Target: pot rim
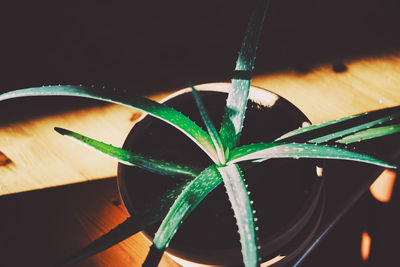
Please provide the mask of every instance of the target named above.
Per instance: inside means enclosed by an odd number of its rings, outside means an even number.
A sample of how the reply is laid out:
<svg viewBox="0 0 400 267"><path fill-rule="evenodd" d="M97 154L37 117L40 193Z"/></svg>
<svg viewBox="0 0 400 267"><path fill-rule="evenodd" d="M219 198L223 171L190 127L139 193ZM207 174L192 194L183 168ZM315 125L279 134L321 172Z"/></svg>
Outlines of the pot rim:
<svg viewBox="0 0 400 267"><path fill-rule="evenodd" d="M313 184L311 192L301 209L295 216L280 229L280 231L266 240L261 244L262 252L269 250L279 243L284 242L289 242L294 238L293 233L296 235L303 229L316 209L320 199L323 186L323 177L317 177L318 181ZM289 101L270 91L254 86L250 86L249 99L259 104L269 107L274 105L277 100L281 98L289 103L298 112L299 112L307 118L302 112ZM120 196L124 206L130 215L134 214L133 206L129 197L123 177L125 176L123 170L125 166L119 162L118 167L118 173L117 182ZM170 247L165 252L176 261L181 263L196 263L196 266L204 266L196 262L203 260L191 254L176 248ZM196 90L201 91L222 92L227 93L229 90L230 83L222 82L217 83L208 83L196 85ZM159 102L164 103L173 98L191 92L191 88L183 88L166 96ZM217 250L219 254L224 254L240 251L240 247L235 248ZM282 259L289 260L283 256L277 256L267 260L273 264L282 260ZM153 239L144 231L140 232L151 245ZM143 120L148 114L142 114L135 124ZM218 264L216 266L221 263L202 263L205 264ZM123 147L126 147L126 138ZM265 254L271 255L271 251ZM266 244L269 249L265 249ZM299 228L301 230L294 231ZM318 225L320 220L317 221Z"/></svg>

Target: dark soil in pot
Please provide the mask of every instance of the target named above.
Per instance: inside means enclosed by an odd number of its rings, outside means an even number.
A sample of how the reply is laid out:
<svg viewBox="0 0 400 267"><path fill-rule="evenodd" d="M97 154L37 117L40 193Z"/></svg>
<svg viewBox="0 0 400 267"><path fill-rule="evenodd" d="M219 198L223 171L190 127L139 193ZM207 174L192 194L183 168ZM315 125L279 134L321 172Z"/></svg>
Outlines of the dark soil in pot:
<svg viewBox="0 0 400 267"><path fill-rule="evenodd" d="M307 209L311 201L320 190L320 183L315 170L315 161L305 160L279 159L267 161L249 169L244 172L258 220L260 243L292 228ZM176 234L169 248L184 254L191 256L203 253L210 257L217 257L204 263L216 263L225 252L232 249L237 250L240 263L239 237L233 213L222 183L208 196L204 200L187 219ZM212 163L205 153L183 134L163 121L146 116L143 120L136 124L124 144L124 148L159 159L163 159L173 162L194 165L205 168ZM279 98L272 107L265 107L249 100L241 141L241 145L259 142L266 142L271 141L288 131L300 127L304 121L308 121L304 114L286 100ZM148 201L174 185L176 178L156 175L140 169L119 165L119 184L125 204L130 213L134 213L134 209L139 209ZM218 92L206 92L202 91L201 96L208 111L215 125L220 125L227 94ZM205 129L191 93L186 93L167 101L167 105L171 106L179 110ZM145 231L151 236L157 230L158 224Z"/></svg>

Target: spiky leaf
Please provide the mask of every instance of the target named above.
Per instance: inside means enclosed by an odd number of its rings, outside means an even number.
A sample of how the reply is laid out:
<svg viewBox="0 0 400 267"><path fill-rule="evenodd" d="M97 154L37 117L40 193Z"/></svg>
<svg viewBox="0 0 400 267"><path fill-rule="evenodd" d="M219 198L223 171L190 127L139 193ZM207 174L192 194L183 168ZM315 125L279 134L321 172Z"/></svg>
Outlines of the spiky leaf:
<svg viewBox="0 0 400 267"><path fill-rule="evenodd" d="M367 155L354 152L342 148L310 144L302 144L292 143L288 144L272 143L261 143L257 144L246 145L235 149L231 151L231 157L227 163L235 163L245 161L261 162L273 158L292 158L296 159L303 158L330 159L348 160L368 163L371 164L388 168L396 168L396 165L383 161Z"/></svg>
<svg viewBox="0 0 400 267"><path fill-rule="evenodd" d="M226 108L221 127L220 134L224 147L229 149L235 147L239 140L249 93L250 83L254 66L256 51L266 11L269 4L269 0L259 1L259 5L253 12L247 27L241 49L236 63L235 74L232 80L232 85L227 100Z"/></svg>
<svg viewBox="0 0 400 267"><path fill-rule="evenodd" d="M357 132L358 131L365 130L371 127L399 118L400 112L400 105L399 107L395 107L368 112L361 114L347 117L322 123L317 125L312 125L294 130L287 133L276 139L274 142L294 142L299 143L313 141L311 142L318 143L327 142L336 138Z"/></svg>
<svg viewBox="0 0 400 267"><path fill-rule="evenodd" d="M158 174L165 175L176 176L191 177L195 178L200 172L198 168L186 166L154 159L149 157L133 153L125 150L93 139L72 131L63 128L55 127L55 130L59 133L74 140L86 145L95 150L116 160L126 165L139 167Z"/></svg>
<svg viewBox="0 0 400 267"><path fill-rule="evenodd" d="M400 132L400 124L395 124L397 125L392 125L374 128L358 132L352 135L350 135L336 141L337 143L348 144L376 138L381 137L388 135L394 134Z"/></svg>
<svg viewBox="0 0 400 267"><path fill-rule="evenodd" d="M123 223L119 225L104 235L94 241L71 256L59 265L62 266L69 266L102 251L143 230L152 225L161 221L168 212L169 209L179 195L190 182L191 181L184 181L176 184L174 188L165 192L152 200L151 202L145 203L147 204L134 212L133 218L129 218Z"/></svg>
<svg viewBox="0 0 400 267"><path fill-rule="evenodd" d="M362 115L354 115L356 116L351 116L334 120L329 121L314 125L311 125L293 130L284 134L278 138L273 141L276 142L285 142L289 139L293 142L292 138L294 138L300 135L304 134L329 126L337 124L356 118L360 117Z"/></svg>
<svg viewBox="0 0 400 267"><path fill-rule="evenodd" d="M160 119L170 124L182 132L195 142L199 147L203 149L212 160L216 163L218 162L217 156L211 139L208 134L186 116L172 108L146 98L134 95L122 90L97 88L93 87L69 85L62 85L58 86L48 86L31 88L12 91L0 95L0 101L13 98L32 96L72 96L96 99L108 102L115 103L134 108L140 110Z"/></svg>
<svg viewBox="0 0 400 267"><path fill-rule="evenodd" d="M184 220L193 210L216 186L222 182L222 179L215 166L211 166L200 173L200 175L190 182L176 199L165 218L164 219L155 235L153 242L154 247L161 251L165 250L177 230Z"/></svg>
<svg viewBox="0 0 400 267"><path fill-rule="evenodd" d="M335 139L361 131L386 122L391 121L400 117L400 113L397 113L390 115L377 120L376 120L366 123L353 127L343 130L339 131L320 137L309 140L310 143L315 143L317 144L327 142ZM376 133L373 137L371 134L370 139L380 137L379 133L385 135L384 129L381 129L381 131L376 131ZM389 128L384 128L387 129Z"/></svg>
<svg viewBox="0 0 400 267"><path fill-rule="evenodd" d="M239 168L236 164L229 164L226 166L217 168L221 175L231 204L233 209L240 236L240 240L242 251L243 261L246 266L259 266L259 262L256 235L256 229L254 223L253 211L249 197L249 192L248 192L241 172Z"/></svg>
<svg viewBox="0 0 400 267"><path fill-rule="evenodd" d="M211 120L197 91L194 86L191 86L193 95L196 103L208 132L212 140L218 156L219 162L220 163L225 164L225 158L223 146L220 138L218 133Z"/></svg>

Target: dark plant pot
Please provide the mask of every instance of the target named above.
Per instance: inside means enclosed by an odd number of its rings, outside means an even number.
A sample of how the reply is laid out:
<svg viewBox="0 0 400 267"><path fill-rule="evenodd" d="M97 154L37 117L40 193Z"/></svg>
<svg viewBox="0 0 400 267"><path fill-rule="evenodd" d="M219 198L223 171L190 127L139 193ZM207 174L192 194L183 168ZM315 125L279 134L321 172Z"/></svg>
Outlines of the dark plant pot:
<svg viewBox="0 0 400 267"><path fill-rule="evenodd" d="M316 162L312 160L272 159L244 171L256 212L263 261L280 264L290 261L299 254L310 240L319 224L323 209L323 177L316 174ZM242 259L238 234L232 209L222 184L210 193L187 219L176 234L167 251L171 257L180 263L188 262L211 265L241 265ZM184 164L196 165L203 168L213 164L198 147L182 133L164 122L145 115L134 127L128 136L123 148L156 158ZM301 127L308 120L304 114L288 101L268 91L252 87L241 139L241 144L272 141L287 131ZM156 175L140 169L125 166L120 164L118 168L118 182L122 198L129 213L133 214L147 202L176 183L176 178ZM215 125L220 125L230 83L214 83L196 86ZM183 89L165 99L165 103L179 110L200 125L204 126L189 89ZM150 240L159 225L146 229L145 234Z"/></svg>

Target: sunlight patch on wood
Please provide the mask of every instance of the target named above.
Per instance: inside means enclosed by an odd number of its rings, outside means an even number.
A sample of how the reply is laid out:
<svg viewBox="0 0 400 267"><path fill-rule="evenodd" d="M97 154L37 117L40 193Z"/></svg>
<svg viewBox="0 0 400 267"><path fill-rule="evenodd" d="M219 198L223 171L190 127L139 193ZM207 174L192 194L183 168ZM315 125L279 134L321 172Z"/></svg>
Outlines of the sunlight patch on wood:
<svg viewBox="0 0 400 267"><path fill-rule="evenodd" d="M366 232L364 232L362 233L361 246L361 254L362 258L364 261L368 260L370 252L371 243L371 239L370 235Z"/></svg>
<svg viewBox="0 0 400 267"><path fill-rule="evenodd" d="M370 187L370 191L374 198L381 202L385 203L390 201L391 199L393 188L396 178L396 174L393 170L385 169Z"/></svg>

